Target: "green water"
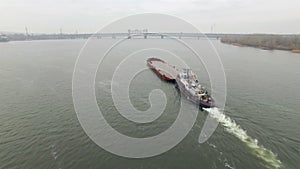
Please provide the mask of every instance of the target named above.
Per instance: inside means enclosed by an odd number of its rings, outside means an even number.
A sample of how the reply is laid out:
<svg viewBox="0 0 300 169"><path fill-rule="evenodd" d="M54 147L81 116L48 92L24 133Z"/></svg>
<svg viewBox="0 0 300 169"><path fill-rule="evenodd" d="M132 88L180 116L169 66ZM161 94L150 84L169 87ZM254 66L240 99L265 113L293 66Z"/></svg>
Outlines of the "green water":
<svg viewBox="0 0 300 169"><path fill-rule="evenodd" d="M106 151L96 145L84 132L80 125L73 107L72 96L72 76L75 63L78 54L85 40L62 40L55 41L12 42L0 44L0 168L38 168L123 168L159 168L182 169L233 168L237 169L244 168L251 169L278 168L295 169L300 167L300 104L300 78L300 55L282 51L269 51L245 47L238 47L222 44L217 41L213 41L224 65L227 81L227 100L224 115L218 112L213 115L221 122L216 131L208 141L202 144L198 144L198 137L208 112L199 112L196 123L186 138L179 144L168 152L154 157L143 159L130 159L117 156ZM160 81L151 70L145 70L134 79L130 88L130 98L134 106L141 111L149 108L148 95L153 88L160 88L167 94L168 102L165 111L156 121L145 125L130 122L120 116L114 108L110 94L110 77L116 63L109 60L118 61L133 49L151 44L158 46L166 45L188 63L195 67L195 72L200 75L203 83L209 87L207 75L203 72L201 66L193 65L193 61L184 49L178 48L166 39L132 39L115 52L111 53L109 58L98 74L95 82L97 101L107 120L116 130L127 135L135 137L147 137L159 134L170 126L177 117L179 95L172 85ZM205 56L211 55L204 46L204 40L187 40ZM113 44L114 40L108 39L101 39L94 43L104 47ZM142 64L146 64L138 60L136 64Z"/></svg>

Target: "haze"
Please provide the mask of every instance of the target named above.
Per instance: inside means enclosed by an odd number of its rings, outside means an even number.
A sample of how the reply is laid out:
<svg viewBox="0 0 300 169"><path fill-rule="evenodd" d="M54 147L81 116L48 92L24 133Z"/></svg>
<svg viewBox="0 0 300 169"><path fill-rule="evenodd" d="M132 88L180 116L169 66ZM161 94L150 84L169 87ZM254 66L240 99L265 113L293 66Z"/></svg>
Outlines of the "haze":
<svg viewBox="0 0 300 169"><path fill-rule="evenodd" d="M182 18L194 25L204 32L237 33L300 33L300 0L291 0L287 1L277 0L216 0L154 0L150 1L132 0L125 1L121 0L110 1L98 0L28 0L24 1L18 0L0 0L0 31L17 32L25 33L25 27L28 27L30 33L58 33L61 28L64 33L85 32L94 32L112 21L125 16L141 13L159 13L168 14Z"/></svg>

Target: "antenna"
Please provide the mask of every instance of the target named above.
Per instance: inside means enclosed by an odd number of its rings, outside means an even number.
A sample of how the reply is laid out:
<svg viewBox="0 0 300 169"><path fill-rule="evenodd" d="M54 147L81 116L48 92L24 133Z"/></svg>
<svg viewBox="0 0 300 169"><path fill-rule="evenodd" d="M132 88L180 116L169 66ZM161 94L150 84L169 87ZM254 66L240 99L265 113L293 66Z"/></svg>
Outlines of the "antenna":
<svg viewBox="0 0 300 169"><path fill-rule="evenodd" d="M28 29L29 28L25 27L25 32L26 36L30 35L28 33Z"/></svg>
<svg viewBox="0 0 300 169"><path fill-rule="evenodd" d="M215 23L211 25L211 33L213 33L216 25Z"/></svg>

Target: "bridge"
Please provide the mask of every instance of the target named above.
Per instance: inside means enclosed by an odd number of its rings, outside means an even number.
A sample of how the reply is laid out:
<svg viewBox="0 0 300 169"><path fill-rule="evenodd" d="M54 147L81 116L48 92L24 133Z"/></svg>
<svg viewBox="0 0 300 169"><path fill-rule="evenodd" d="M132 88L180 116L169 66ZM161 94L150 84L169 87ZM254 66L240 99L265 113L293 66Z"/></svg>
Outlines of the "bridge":
<svg viewBox="0 0 300 169"><path fill-rule="evenodd" d="M165 33L147 32L137 33L133 32L130 33L104 33L88 34L68 35L62 35L65 37L84 38L99 38L97 39L104 38L114 38L112 39L119 38L129 38L127 39L135 38L145 38L143 39L152 38L162 38L160 39L169 38L180 38L178 39L185 38L213 38L218 39L222 35L218 34L212 34L192 33L181 33L183 32L177 33Z"/></svg>
<svg viewBox="0 0 300 169"><path fill-rule="evenodd" d="M142 39L155 38L165 39L170 38L177 38L179 39L184 38L189 38L202 39L204 38L217 39L229 34L208 33L198 33L170 32L159 32L161 33L153 32L148 32L148 30L136 31L128 30L128 32L105 33L99 33L69 34L35 34L31 35L25 34L17 34L7 35L10 41L11 40L37 40L58 39L86 39L90 38L99 39L105 38L120 39L125 39L125 38L129 39L140 38L138 39L144 38Z"/></svg>

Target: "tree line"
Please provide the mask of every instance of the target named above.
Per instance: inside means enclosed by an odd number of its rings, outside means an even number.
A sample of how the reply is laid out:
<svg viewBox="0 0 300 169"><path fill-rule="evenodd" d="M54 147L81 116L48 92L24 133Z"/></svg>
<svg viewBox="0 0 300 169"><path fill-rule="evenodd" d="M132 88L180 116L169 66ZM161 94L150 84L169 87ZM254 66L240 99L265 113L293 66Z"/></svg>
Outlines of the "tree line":
<svg viewBox="0 0 300 169"><path fill-rule="evenodd" d="M257 48L269 49L290 50L300 50L300 35L277 35L257 34L252 34L250 35L226 35L221 38L221 42L226 43L237 45L246 46L259 47Z"/></svg>

